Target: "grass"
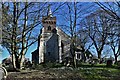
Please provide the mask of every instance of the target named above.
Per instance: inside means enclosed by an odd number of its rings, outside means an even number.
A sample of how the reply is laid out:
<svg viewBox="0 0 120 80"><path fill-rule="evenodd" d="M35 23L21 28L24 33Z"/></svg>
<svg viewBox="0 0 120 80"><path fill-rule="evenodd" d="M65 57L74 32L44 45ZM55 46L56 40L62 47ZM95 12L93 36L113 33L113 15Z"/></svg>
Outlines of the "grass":
<svg viewBox="0 0 120 80"><path fill-rule="evenodd" d="M100 79L99 80L105 79L104 80L106 79L107 80L109 79L112 80L116 78L119 78L117 80L120 78L119 75L120 77L120 70L111 68L97 68L93 67L95 68L84 68L79 70L80 74L84 77L82 78L85 78L89 80L93 80L98 79L96 80Z"/></svg>
<svg viewBox="0 0 120 80"><path fill-rule="evenodd" d="M73 80L77 78L79 79L86 80L120 80L120 70L119 68L118 70L116 65L114 65L111 67L106 67L106 65L105 64L101 64L93 65L92 66L89 64L84 64L84 63L78 66L80 67L77 68L67 67L63 66L60 64L51 64L47 65L49 64L41 65L37 66L36 71L35 70L31 70L30 72L30 70L26 71L24 70L21 72L13 73L9 73L8 79L9 78L12 76L12 78L16 78L16 80L19 78L53 78L60 79L62 78L66 80L66 79L68 80L72 78ZM48 68L49 65L52 68ZM42 67L47 66L44 68Z"/></svg>
<svg viewBox="0 0 120 80"><path fill-rule="evenodd" d="M80 73L84 79L85 78L87 80L96 80L94 79L101 80L120 80L120 69L118 69L117 65L114 65L110 67L107 67L106 64L100 64L92 65L83 63L78 67L80 68L78 73Z"/></svg>

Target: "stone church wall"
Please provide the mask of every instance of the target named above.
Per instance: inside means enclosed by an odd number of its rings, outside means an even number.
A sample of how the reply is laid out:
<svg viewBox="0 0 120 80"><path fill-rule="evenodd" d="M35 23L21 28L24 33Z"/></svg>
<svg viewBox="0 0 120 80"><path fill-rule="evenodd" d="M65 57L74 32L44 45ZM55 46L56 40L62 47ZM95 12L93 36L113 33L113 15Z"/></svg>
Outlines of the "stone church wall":
<svg viewBox="0 0 120 80"><path fill-rule="evenodd" d="M45 58L45 62L52 62L59 61L59 44L58 35L53 33L53 34L50 39L46 42L46 49Z"/></svg>

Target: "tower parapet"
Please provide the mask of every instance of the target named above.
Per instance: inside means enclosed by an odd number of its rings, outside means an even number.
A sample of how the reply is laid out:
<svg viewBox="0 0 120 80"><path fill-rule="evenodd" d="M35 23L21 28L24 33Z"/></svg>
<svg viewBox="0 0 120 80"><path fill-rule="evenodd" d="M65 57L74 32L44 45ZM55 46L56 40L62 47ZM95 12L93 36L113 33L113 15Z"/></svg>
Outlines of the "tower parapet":
<svg viewBox="0 0 120 80"><path fill-rule="evenodd" d="M50 33L55 27L56 29L56 17L44 16L42 19L42 24L44 28L44 32L46 33Z"/></svg>

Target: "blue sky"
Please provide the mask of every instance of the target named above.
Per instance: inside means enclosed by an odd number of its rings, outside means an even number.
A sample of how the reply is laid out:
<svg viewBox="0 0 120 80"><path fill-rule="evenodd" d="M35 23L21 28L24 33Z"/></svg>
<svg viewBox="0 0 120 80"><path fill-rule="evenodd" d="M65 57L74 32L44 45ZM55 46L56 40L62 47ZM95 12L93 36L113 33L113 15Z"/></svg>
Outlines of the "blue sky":
<svg viewBox="0 0 120 80"><path fill-rule="evenodd" d="M28 50L25 56L27 57L25 58L29 58L31 61L31 56L32 58L31 53L32 52L37 48L37 42L31 46ZM1 60L6 58L10 56L9 55L8 51L4 48L2 48L3 50L2 54L0 54L0 62L1 64ZM53 15L57 17L57 25L65 23L62 19L61 16L59 16L56 14ZM38 27L38 34L40 30L39 30L41 26L40 25L36 27ZM94 53L95 55L96 53L96 52L93 48L92 50ZM52 8L52 12L55 8L55 6L51 7ZM85 3L86 7L88 4ZM61 10L61 12L62 12L62 11Z"/></svg>
<svg viewBox="0 0 120 80"><path fill-rule="evenodd" d="M28 50L25 56L27 57L25 58L29 58L31 61L31 52L33 52L37 47L37 42L31 46ZM62 19L60 15L59 17L57 13L56 13L53 15L57 17L57 27L59 24L63 24L66 23L67 25L67 22L63 21L63 17ZM3 59L4 59L10 56L8 52L5 48L3 48L2 57L1 59L0 57L1 60L0 61ZM63 13L61 9L65 8L65 6L62 6L58 11L60 12L58 13ZM59 6L57 5L54 6L54 4L51 8L52 12L53 11L56 9L55 6ZM38 28L36 32L39 33L41 25L40 27L40 25L36 27ZM86 3L85 5L87 5ZM65 31L65 30L64 29L64 31Z"/></svg>
<svg viewBox="0 0 120 80"><path fill-rule="evenodd" d="M32 58L31 53L32 52L37 48L37 43L36 43L32 45L27 52L25 56L25 57L30 59L31 61L31 56ZM3 50L2 54L0 54L0 64L2 60L10 56L8 51L4 48L2 48Z"/></svg>

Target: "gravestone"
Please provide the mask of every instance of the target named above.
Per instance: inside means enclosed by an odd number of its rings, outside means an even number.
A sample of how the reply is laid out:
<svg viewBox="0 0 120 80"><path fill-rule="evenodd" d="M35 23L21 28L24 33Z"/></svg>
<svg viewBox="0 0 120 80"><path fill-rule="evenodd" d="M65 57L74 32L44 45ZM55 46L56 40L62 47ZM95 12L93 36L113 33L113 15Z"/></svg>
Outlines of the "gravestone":
<svg viewBox="0 0 120 80"><path fill-rule="evenodd" d="M91 65L94 65L98 63L98 58L94 55L91 60L92 60L91 63Z"/></svg>
<svg viewBox="0 0 120 80"><path fill-rule="evenodd" d="M7 72L5 68L0 66L0 80L4 79L3 80L7 77Z"/></svg>
<svg viewBox="0 0 120 80"><path fill-rule="evenodd" d="M107 60L107 66L110 67L112 66L113 62L112 60Z"/></svg>
<svg viewBox="0 0 120 80"><path fill-rule="evenodd" d="M106 66L109 67L111 67L113 63L114 59L111 55L110 58L108 58Z"/></svg>

